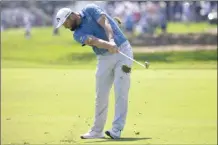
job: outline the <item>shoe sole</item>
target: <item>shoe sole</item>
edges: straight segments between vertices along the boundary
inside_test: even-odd
[[[112,139],[117,139],[112,136],[111,135],[109,131],[107,131],[104,133]]]
[[[88,139],[82,136],[79,137],[82,139]]]
[[[99,139],[106,138],[103,136],[104,137],[99,137],[87,138],[83,137],[85,136],[80,136],[81,139]]]

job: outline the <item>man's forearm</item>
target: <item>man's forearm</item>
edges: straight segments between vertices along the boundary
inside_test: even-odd
[[[91,46],[94,46],[101,49],[109,49],[107,50],[111,53],[118,53],[118,49],[115,43],[113,42],[106,41],[95,37],[93,36],[89,36],[88,39],[86,39],[84,43]]]
[[[98,48],[109,49],[112,47],[113,47],[111,43],[107,41],[100,39],[96,38],[92,40],[92,44],[90,45],[95,46]]]

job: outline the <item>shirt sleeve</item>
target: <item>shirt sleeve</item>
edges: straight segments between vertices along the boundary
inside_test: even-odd
[[[89,4],[86,8],[86,12],[90,14],[92,18],[98,22],[98,21],[101,16],[101,15],[105,15],[106,13],[98,6],[94,4]]]
[[[85,45],[85,41],[91,36],[89,35],[87,35],[81,32],[75,31],[73,37],[74,35],[74,38],[77,42],[83,44],[81,45]]]

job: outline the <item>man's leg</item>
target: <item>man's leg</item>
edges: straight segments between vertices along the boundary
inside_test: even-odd
[[[111,130],[107,130],[105,133],[105,134],[113,139],[115,139],[120,138],[121,134],[121,130],[123,130],[124,126],[125,126],[127,113],[128,105],[128,96],[130,85],[130,75],[132,63],[132,61],[120,54],[117,54],[117,63],[115,67],[115,74],[114,72],[115,78],[114,82],[115,100],[115,114],[113,124],[113,126]],[[121,48],[120,51],[121,51],[127,55],[132,58],[133,56],[131,48],[131,47],[128,43],[123,50]],[[125,69],[123,69],[123,66],[125,66]]]
[[[127,113],[128,105],[128,96],[130,85],[130,75],[131,69],[130,72],[126,72],[122,69],[123,65],[126,65],[131,68],[132,64],[132,61],[125,57],[120,54],[118,54],[119,60],[120,61],[116,64],[115,73],[114,89],[115,93],[115,114],[113,124],[113,128],[115,131],[118,130],[123,130],[124,126],[125,126]],[[121,51],[132,58],[133,56],[132,52],[131,47],[132,46],[128,45],[122,50],[121,48]]]
[[[115,60],[114,55],[111,55],[107,56],[99,56],[98,58],[98,62],[96,74],[96,90],[95,109],[95,113],[94,124],[90,131],[80,137],[83,139],[100,138],[104,137],[103,132],[104,127],[106,122],[108,109],[108,105],[109,93],[114,80],[114,74],[113,69],[115,64]]]
[[[111,58],[113,57],[106,56],[108,57],[104,57],[104,59],[100,59],[98,65],[96,75],[96,91],[95,110],[95,116],[94,125],[92,128],[92,130],[98,132],[102,132],[104,128],[104,126],[106,122],[108,109],[108,105],[109,93],[113,83],[114,79],[114,74],[113,70],[114,66],[113,60]]]
[[[122,130],[123,130],[126,120],[127,111],[128,107],[128,96],[130,84],[130,74],[122,71],[122,65],[118,65],[120,66],[116,67],[115,74],[114,88],[115,94],[115,114],[113,124],[113,129]]]

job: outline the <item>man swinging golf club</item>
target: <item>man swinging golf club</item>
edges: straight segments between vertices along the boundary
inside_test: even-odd
[[[130,75],[132,63],[132,60],[125,57],[117,52],[121,52],[127,56],[133,59],[133,55],[131,46],[119,27],[116,21],[103,11],[101,8],[94,4],[89,4],[84,7],[80,12],[73,12],[68,8],[62,8],[57,12],[56,19],[58,22],[57,28],[62,25],[66,28],[74,31],[73,36],[76,41],[82,44],[82,46],[87,45],[91,46],[93,50],[97,57],[98,62],[97,66],[96,77],[96,91],[95,110],[95,114],[94,123],[90,131],[89,131],[80,137],[84,139],[103,138],[104,136],[103,132],[107,117],[109,93],[113,84],[114,84],[115,100],[115,113],[114,120],[112,124],[112,129],[106,131],[105,134],[111,138],[114,139],[120,138],[121,132],[124,128],[126,122],[128,103],[128,94],[130,86]]]

